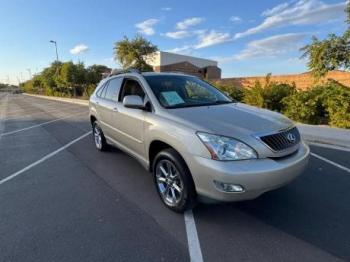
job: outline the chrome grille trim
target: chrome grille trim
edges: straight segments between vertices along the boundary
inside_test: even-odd
[[[274,152],[280,152],[291,148],[296,146],[300,143],[301,139],[300,134],[298,130],[295,126],[292,127],[284,130],[280,130],[279,132],[261,135],[256,136],[259,140]],[[295,138],[292,142],[291,138]]]

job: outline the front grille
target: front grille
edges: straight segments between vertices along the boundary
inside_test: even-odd
[[[262,141],[269,147],[273,150],[276,151],[281,151],[292,147],[296,145],[300,142],[300,134],[297,128],[293,126],[293,128],[273,134],[270,135],[260,136],[261,141]]]

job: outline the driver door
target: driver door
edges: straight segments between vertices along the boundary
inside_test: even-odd
[[[130,150],[140,156],[144,156],[144,127],[145,111],[139,109],[125,108],[122,102],[125,96],[130,95],[139,95],[144,101],[145,93],[140,83],[135,79],[129,78],[125,78],[122,86],[118,100],[117,107],[117,111],[112,112],[112,116],[113,122],[115,126],[118,131],[114,133],[115,139],[120,143],[125,146]]]

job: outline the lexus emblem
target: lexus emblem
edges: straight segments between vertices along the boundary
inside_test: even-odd
[[[296,139],[295,135],[292,133],[288,133],[287,135],[287,139],[290,143],[294,143]]]

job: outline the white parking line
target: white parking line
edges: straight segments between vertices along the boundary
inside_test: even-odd
[[[184,213],[184,217],[186,229],[187,238],[190,257],[191,262],[203,262],[203,259],[199,240],[195,222],[192,210],[189,210]]]
[[[70,113],[76,113],[83,110],[80,109],[70,108],[67,109],[69,110],[73,110],[75,111],[63,111],[60,109],[51,110],[36,112],[31,112],[25,111],[26,115],[22,116],[20,116],[16,115],[5,118],[4,121],[14,120],[19,119],[19,120],[27,118],[36,117],[39,115],[46,114],[57,113],[61,113],[65,114]],[[66,110],[66,108],[64,109]]]
[[[70,118],[78,115],[87,114],[86,112],[82,113],[75,114],[68,116],[52,120],[48,121],[38,124],[21,129],[8,132],[1,134],[0,137],[1,137],[13,134],[24,131],[35,128],[41,126],[45,125],[62,120]]]
[[[91,134],[91,131],[89,131],[76,139],[68,143],[60,148],[49,154],[45,156],[33,163],[20,170],[1,180],[0,181],[0,185],[1,185],[9,181],[23,173],[34,167],[52,157],[59,153],[80,140]]]
[[[313,156],[328,163],[337,167],[349,173],[350,173],[350,169],[337,163],[330,160],[326,158],[314,153],[309,153]]]

